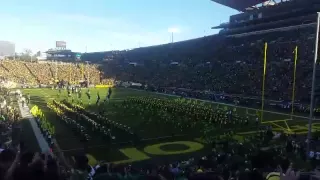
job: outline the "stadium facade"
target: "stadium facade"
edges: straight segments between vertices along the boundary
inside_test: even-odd
[[[67,49],[67,43],[64,41],[56,41],[55,46],[55,48],[48,49],[47,51],[43,52],[39,52],[37,56],[37,59],[43,61],[49,60],[50,61],[55,61],[70,62],[81,61],[81,57],[82,53],[78,52],[74,52],[69,49]]]
[[[229,21],[213,27],[211,29],[220,29],[220,33],[218,34],[176,43],[147,47],[138,48],[127,51],[113,51],[89,53],[83,55],[82,57],[84,61],[104,62],[106,59],[123,60],[133,61],[127,58],[132,54],[145,53],[147,53],[142,51],[159,51],[162,49],[166,49],[170,51],[176,47],[196,43],[205,39],[212,41],[213,44],[216,39],[221,39],[218,41],[222,41],[229,37],[235,37],[246,36],[269,33],[272,32],[289,31],[298,28],[298,29],[311,27],[315,28],[317,16],[317,12],[320,11],[320,2],[316,0],[311,0],[307,1],[303,0],[296,0],[292,1],[284,0],[271,1],[257,0],[211,0],[213,1],[243,12],[230,16]],[[217,47],[219,45],[215,44],[213,45]]]
[[[266,2],[266,0],[211,0],[217,3],[222,4],[222,5],[230,7],[230,8],[235,9],[239,11],[243,11],[249,7],[254,6],[260,3]]]
[[[223,23],[217,26],[213,27],[213,29],[222,29],[219,34],[225,35],[244,34],[251,35],[247,33],[255,34],[260,33],[265,33],[269,30],[274,31],[278,31],[287,30],[315,25],[317,17],[317,12],[320,11],[320,2],[315,0],[306,1],[302,0],[297,0],[293,1],[288,1],[277,3],[264,3],[264,6],[260,7],[253,6],[243,12],[242,13],[230,16],[229,22]],[[236,5],[241,2],[236,3],[229,6],[237,9],[242,5]],[[231,2],[231,0],[223,0],[224,4],[229,5],[229,4],[225,2]],[[246,1],[251,1],[249,0],[243,0]],[[247,4],[252,4],[248,3],[244,3]]]
[[[14,56],[15,54],[15,44],[11,42],[7,41],[0,41],[0,58],[3,58],[9,56]]]
[[[63,49],[50,49],[44,53],[46,53],[46,59],[49,60],[54,60],[66,62],[71,62],[80,61],[82,53],[78,52],[72,52],[71,50]]]

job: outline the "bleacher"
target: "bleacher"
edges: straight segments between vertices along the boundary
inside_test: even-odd
[[[19,61],[9,60],[0,61],[0,78],[9,81],[15,82],[21,84],[35,85],[44,84],[44,85],[53,84],[55,79],[69,82],[76,82],[82,81],[86,78],[84,77],[89,75],[90,83],[95,84],[100,84],[100,72],[96,65],[85,65],[70,63],[56,63],[48,62],[44,63],[30,62]]]

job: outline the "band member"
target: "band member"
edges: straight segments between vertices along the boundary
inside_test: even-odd
[[[97,106],[100,100],[100,95],[98,91],[97,93],[97,99],[96,104]]]
[[[88,91],[87,90],[86,94],[88,98],[89,102],[90,105],[91,96],[89,88]]]

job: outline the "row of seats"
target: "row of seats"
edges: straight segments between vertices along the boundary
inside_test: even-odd
[[[298,47],[297,53],[296,80],[295,92],[296,100],[305,101],[309,100],[309,93],[311,89],[312,65],[314,53],[315,27],[310,25],[301,27],[288,29],[286,31],[268,32],[269,33],[227,37],[220,35],[215,35],[187,41],[170,44],[135,49],[124,51],[117,51],[105,52],[104,71],[105,75],[120,80],[127,81],[138,82],[159,88],[165,88],[172,87],[232,94],[241,94],[247,96],[261,96],[262,88],[265,43],[267,43],[266,60],[265,93],[266,97],[276,100],[290,100],[292,96],[294,63],[295,57],[295,47]],[[84,60],[94,60],[101,57],[104,53],[91,53],[83,56]]]
[[[0,61],[0,78],[18,83],[33,85],[44,84],[52,84],[57,77],[58,80],[62,80],[70,82],[76,82],[84,80],[89,76],[89,81],[94,84],[98,84],[100,81],[100,72],[97,67],[98,66],[92,65],[84,65],[71,63],[65,64],[57,63],[46,63],[28,62],[8,60]]]

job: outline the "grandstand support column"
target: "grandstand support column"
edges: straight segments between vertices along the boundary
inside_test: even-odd
[[[87,64],[87,69],[86,67],[87,71],[87,87],[89,87],[89,61],[85,61]]]
[[[70,62],[69,67],[69,83],[71,83],[72,78],[71,77],[71,73],[72,69],[71,65],[72,66]]]
[[[55,81],[58,80],[58,72],[57,63],[59,62],[55,61],[54,60],[55,64]]]
[[[312,85],[310,101],[310,109],[309,116],[308,129],[308,133],[307,150],[307,157],[309,157],[310,146],[312,127],[312,123],[314,116],[314,103],[315,85],[316,68],[317,62],[318,50],[319,32],[319,11],[317,14],[317,20],[316,35],[315,44],[314,57],[313,68],[312,81]]]

